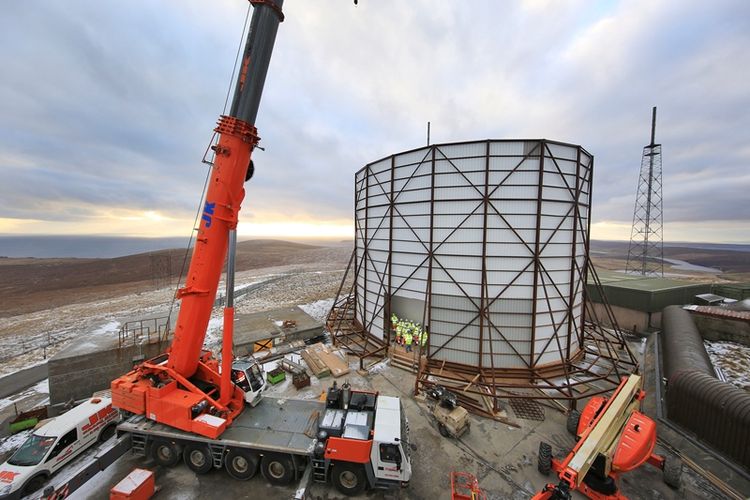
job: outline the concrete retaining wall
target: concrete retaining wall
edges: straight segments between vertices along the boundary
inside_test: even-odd
[[[4,398],[17,393],[43,380],[48,377],[48,367],[46,362],[38,365],[18,371],[0,378],[0,398]]]
[[[661,328],[661,312],[653,312],[651,313],[639,311],[618,306],[611,306],[614,316],[621,329],[628,331],[633,331],[636,333],[643,333],[655,329]],[[602,324],[611,327],[604,304],[594,302],[590,302],[593,308]]]
[[[165,346],[158,343],[133,345],[120,348],[115,346],[71,356],[53,358],[48,361],[49,373],[50,405],[56,405],[65,403],[71,400],[85,399],[97,391],[109,388],[111,380],[131,370],[135,363],[159,355]]]
[[[737,319],[722,318],[696,313],[690,313],[694,322],[704,339],[711,341],[733,341],[750,347],[750,322]]]

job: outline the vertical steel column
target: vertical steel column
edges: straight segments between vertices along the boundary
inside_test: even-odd
[[[427,279],[423,315],[423,327],[427,333],[427,342],[425,347],[427,351],[426,356],[429,362],[432,339],[432,327],[431,323],[432,301],[432,276],[434,256],[434,250],[433,246],[434,238],[434,213],[435,191],[435,158],[436,146],[431,147],[431,175],[430,198],[429,249]],[[422,376],[422,365],[421,361],[423,348],[420,341],[419,346],[419,360],[415,382],[415,395],[419,394],[419,382]]]
[[[537,293],[539,269],[539,255],[542,203],[543,185],[544,160],[546,153],[546,142],[543,140],[539,142],[540,152],[537,202],[537,212],[535,234],[534,267],[532,305],[531,341],[529,357],[529,368],[533,372],[535,363],[534,358],[535,350],[537,310]]]
[[[591,226],[591,201],[593,198],[593,186],[594,164],[594,158],[590,157],[591,159],[589,165],[589,176],[587,212],[587,231],[585,239],[585,250],[583,276],[582,302],[581,333],[581,340],[584,337],[586,325],[586,304],[588,300],[587,293],[587,284],[590,252]],[[603,290],[599,292],[603,294]]]
[[[363,284],[364,291],[363,296],[363,303],[362,319],[363,326],[367,325],[367,315],[368,313],[367,300],[369,284],[367,277],[367,264],[369,256],[369,236],[368,232],[369,210],[369,183],[371,172],[370,166],[368,165],[365,171],[365,194],[364,221],[363,256],[363,265],[364,269]]]
[[[390,319],[392,312],[392,271],[393,249],[393,233],[394,211],[395,201],[394,197],[395,167],[395,155],[391,155],[390,181],[389,210],[389,237],[388,260],[388,281],[387,298],[385,297],[387,307],[385,311],[386,318],[385,322],[388,330],[386,345],[390,346],[391,332],[390,323]]]
[[[488,307],[488,291],[487,268],[486,260],[487,258],[487,236],[488,226],[489,192],[490,152],[491,144],[489,139],[486,144],[485,172],[483,200],[483,223],[481,277],[480,307],[479,344],[479,361],[478,366],[481,374],[484,367],[483,360],[484,351],[483,347],[485,327],[487,331],[487,336],[490,353],[490,361],[493,380],[492,384],[493,402],[493,411],[497,411],[497,404],[494,363],[494,352],[492,344],[492,339]],[[485,326],[485,318],[488,322]]]
[[[574,198],[574,215],[571,254],[571,260],[569,284],[568,321],[566,348],[566,362],[570,360],[571,354],[571,337],[574,318],[574,302],[575,300],[574,285],[577,263],[577,257],[576,253],[577,247],[577,238],[580,216],[580,209],[579,204],[581,188],[580,182],[581,149],[579,145],[577,149],[576,162],[576,184]]]

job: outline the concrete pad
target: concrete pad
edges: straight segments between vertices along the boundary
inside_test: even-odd
[[[297,340],[303,340],[321,335],[323,331],[323,324],[310,316],[298,307],[294,306],[247,314],[238,314],[235,319],[234,334],[234,350],[236,355],[244,355],[252,352],[256,342],[268,339],[272,339],[275,345],[282,342],[289,342]],[[284,321],[296,321],[295,327],[285,328],[281,327]]]

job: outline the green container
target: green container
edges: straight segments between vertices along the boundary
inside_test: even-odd
[[[14,434],[32,428],[39,422],[39,418],[34,417],[15,422],[10,424],[9,427],[11,434]]]
[[[267,378],[268,382],[274,385],[286,379],[286,373],[282,370],[278,368],[267,373]]]

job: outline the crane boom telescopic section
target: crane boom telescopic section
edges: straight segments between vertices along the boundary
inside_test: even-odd
[[[236,229],[239,211],[245,194],[243,184],[252,174],[251,154],[259,140],[255,122],[279,24],[283,19],[282,0],[249,0],[254,9],[241,61],[229,114],[220,117],[216,129],[218,140],[212,148],[215,154],[198,231],[185,286],[178,290],[177,296],[182,302],[174,333],[174,340],[168,353],[138,366],[134,370],[112,382],[113,405],[122,409],[180,429],[215,438],[240,414],[244,406],[244,392],[231,381],[233,307],[229,306],[225,310],[222,369],[220,374],[218,361],[203,350],[203,344],[214,303],[231,232]]]
[[[221,117],[218,124],[219,142],[214,148],[216,156],[209,183],[197,238],[185,286],[177,292],[182,303],[176,326],[168,365],[183,376],[191,377],[196,371],[216,294],[226,253],[229,230],[236,228],[239,209],[244,196],[243,185],[249,169],[251,153],[258,140],[257,131],[254,126],[279,23],[281,19],[280,10],[283,0],[254,2],[255,7],[241,62],[229,115]]]

